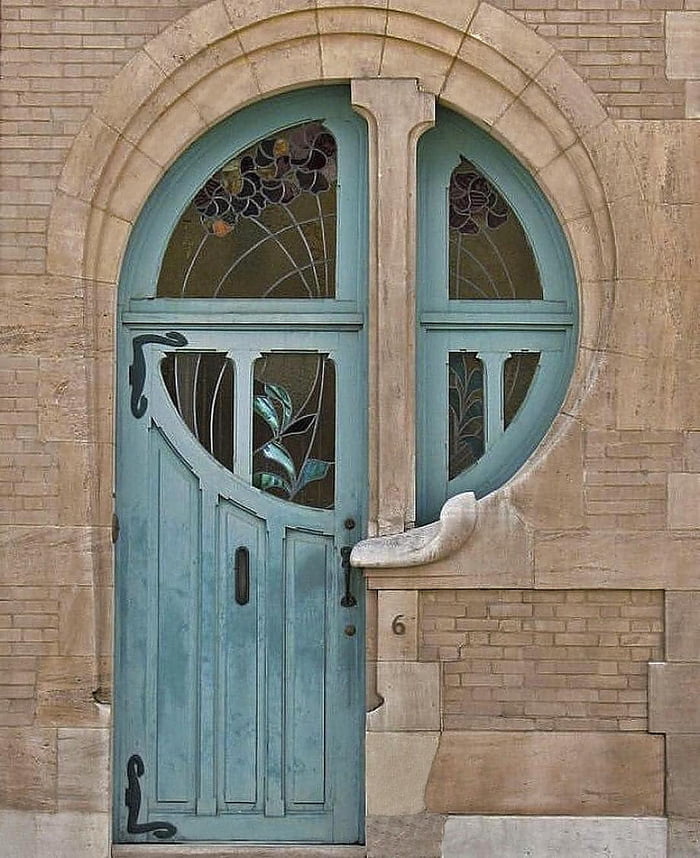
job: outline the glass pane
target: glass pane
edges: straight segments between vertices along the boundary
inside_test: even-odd
[[[533,381],[540,357],[540,352],[532,353],[514,353],[504,362],[504,386],[503,390],[504,428],[508,427],[516,415],[523,403]]]
[[[484,375],[482,363],[473,352],[454,352],[449,354],[448,373],[448,416],[449,424],[448,475],[451,480],[473,465],[484,454],[485,440],[484,413]]]
[[[232,362],[223,353],[193,352],[168,353],[160,364],[162,376],[173,405],[192,433],[202,445],[215,459],[229,470],[233,471],[233,409],[234,375]]]
[[[463,158],[452,173],[449,190],[449,299],[542,299],[542,290],[534,256],[523,229],[514,212],[492,184],[467,160]]]
[[[329,509],[334,507],[335,417],[335,366],[327,355],[313,353],[275,352],[262,355],[254,364],[253,485],[280,498],[306,506]]]
[[[337,149],[333,135],[319,120],[294,127],[258,142],[228,162],[209,179],[197,193],[173,232],[163,260],[157,290],[158,297],[215,298],[326,298],[335,296],[335,277]]]

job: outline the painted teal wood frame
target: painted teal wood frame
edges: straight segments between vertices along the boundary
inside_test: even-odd
[[[366,520],[367,426],[366,356],[367,204],[367,146],[365,122],[351,110],[347,87],[328,87],[282,95],[232,115],[192,145],[165,174],[144,206],[130,237],[121,273],[118,308],[116,509],[122,528],[115,548],[114,842],[157,842],[152,834],[129,834],[124,799],[127,759],[138,753],[145,763],[140,821],[167,820],[178,828],[173,841],[350,843],[363,842],[364,796],[364,602],[361,576],[352,573],[358,607],[341,607],[345,584],[339,549],[363,536]],[[321,118],[335,135],[338,146],[337,300],[158,299],[155,295],[158,272],[172,230],[194,194],[212,172],[249,144],[284,127]],[[260,353],[271,350],[327,352],[336,365],[336,509],[320,510],[289,504],[250,486],[250,456],[241,454],[251,436],[251,421],[252,363]],[[235,437],[240,443],[233,474],[214,460],[188,431],[169,399],[157,364],[172,347],[159,343],[145,344],[147,412],[138,420],[130,410],[129,372],[135,335],[182,333],[190,350],[227,352],[235,365]],[[231,561],[240,544],[248,548],[253,573],[247,605],[235,604]],[[253,744],[245,732],[252,720],[259,724]],[[221,744],[222,733],[247,740]],[[349,517],[357,522],[351,533],[343,525]]]
[[[436,520],[445,499],[462,491],[474,491],[480,498],[507,482],[532,454],[554,419],[566,394],[573,370],[578,333],[578,303],[575,272],[565,235],[550,204],[531,176],[505,148],[469,121],[440,107],[435,127],[422,135],[418,149],[417,416],[417,517],[420,523]],[[535,256],[543,291],[543,300],[448,300],[448,191],[451,174],[462,156],[468,159],[492,182],[519,218]],[[479,461],[454,479],[448,480],[448,354],[457,351],[478,352],[485,367],[486,451]],[[511,352],[538,351],[543,355],[525,400],[506,432],[499,420],[502,364]]]

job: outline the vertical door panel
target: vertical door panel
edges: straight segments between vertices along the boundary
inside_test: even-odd
[[[332,540],[326,537],[287,529],[286,535],[285,567],[287,580],[286,633],[287,669],[286,673],[287,773],[287,801],[291,804],[323,804],[326,798],[325,758],[326,754],[326,700],[325,695],[326,673],[326,578],[332,555]]]
[[[190,802],[195,796],[198,695],[198,629],[199,607],[198,591],[200,512],[199,481],[166,442],[155,427],[151,432],[152,463],[155,470],[155,508],[150,511],[155,520],[158,539],[156,609],[156,669],[155,724],[157,739],[157,781],[156,794],[158,802]]]
[[[258,741],[259,725],[264,716],[264,696],[260,693],[264,685],[261,657],[265,624],[264,607],[259,595],[265,579],[264,548],[265,529],[264,522],[232,503],[222,499],[219,503],[218,525],[220,546],[219,561],[221,599],[219,640],[220,644],[219,660],[221,664],[218,751],[223,771],[223,803],[257,806],[261,799],[261,777],[264,760],[259,760],[264,747]],[[247,605],[236,602],[235,569],[236,551],[246,547],[249,557],[249,595]]]

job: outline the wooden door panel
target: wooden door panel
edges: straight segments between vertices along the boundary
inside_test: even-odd
[[[146,662],[154,668],[154,695],[148,699],[155,708],[149,719],[156,738],[155,802],[173,802],[193,804],[196,794],[195,788],[197,751],[198,672],[199,652],[198,640],[199,608],[198,582],[200,565],[199,532],[201,514],[199,480],[164,439],[159,430],[152,427],[149,463],[152,470],[153,499],[149,509],[153,530],[157,533],[158,553],[150,560],[155,565],[150,596],[149,624],[151,644]]]
[[[287,529],[285,558],[286,580],[286,660],[289,668],[286,676],[287,772],[287,800],[290,806],[323,805],[326,799],[326,740],[327,618],[328,570],[333,568],[333,539],[319,535]]]
[[[259,726],[264,720],[264,647],[265,617],[263,600],[265,573],[264,553],[266,538],[264,521],[230,501],[221,498],[218,505],[219,553],[219,590],[221,594],[218,662],[220,666],[217,752],[223,790],[220,799],[221,807],[233,805],[261,809],[263,794],[264,743],[258,739]],[[240,547],[248,548],[249,556],[250,580],[248,604],[243,605],[236,603],[235,582],[235,554]]]

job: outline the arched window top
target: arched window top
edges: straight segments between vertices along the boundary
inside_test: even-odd
[[[305,298],[356,301],[362,298],[366,276],[348,261],[366,242],[367,155],[365,121],[351,109],[348,87],[330,86],[288,93],[251,105],[218,124],[195,143],[169,168],[149,198],[138,219],[129,242],[122,272],[121,303],[144,299],[197,299],[198,312],[208,312],[207,299],[243,301],[267,296],[271,303]],[[343,222],[342,237],[337,228]]]
[[[432,273],[445,288],[423,290],[420,300],[433,307],[447,307],[448,300],[457,305],[461,299],[502,300],[514,299],[556,301],[572,313],[576,307],[575,274],[567,242],[554,211],[531,175],[504,147],[471,122],[444,108],[438,108],[435,127],[422,135],[418,149],[420,206],[432,214],[427,222],[421,223],[419,270],[423,259],[430,257],[430,247],[446,247],[445,237],[448,226],[456,241],[470,229],[478,228],[476,243],[489,247],[489,238],[504,258],[495,266],[489,265],[488,276],[481,272],[484,281],[498,279],[498,268],[507,284],[508,275],[518,286],[509,285],[469,288],[449,277],[450,257],[445,253],[440,269]],[[469,222],[469,201],[465,187],[471,183],[477,209]],[[497,258],[497,253],[491,248],[490,259]],[[516,295],[507,295],[513,288]]]

